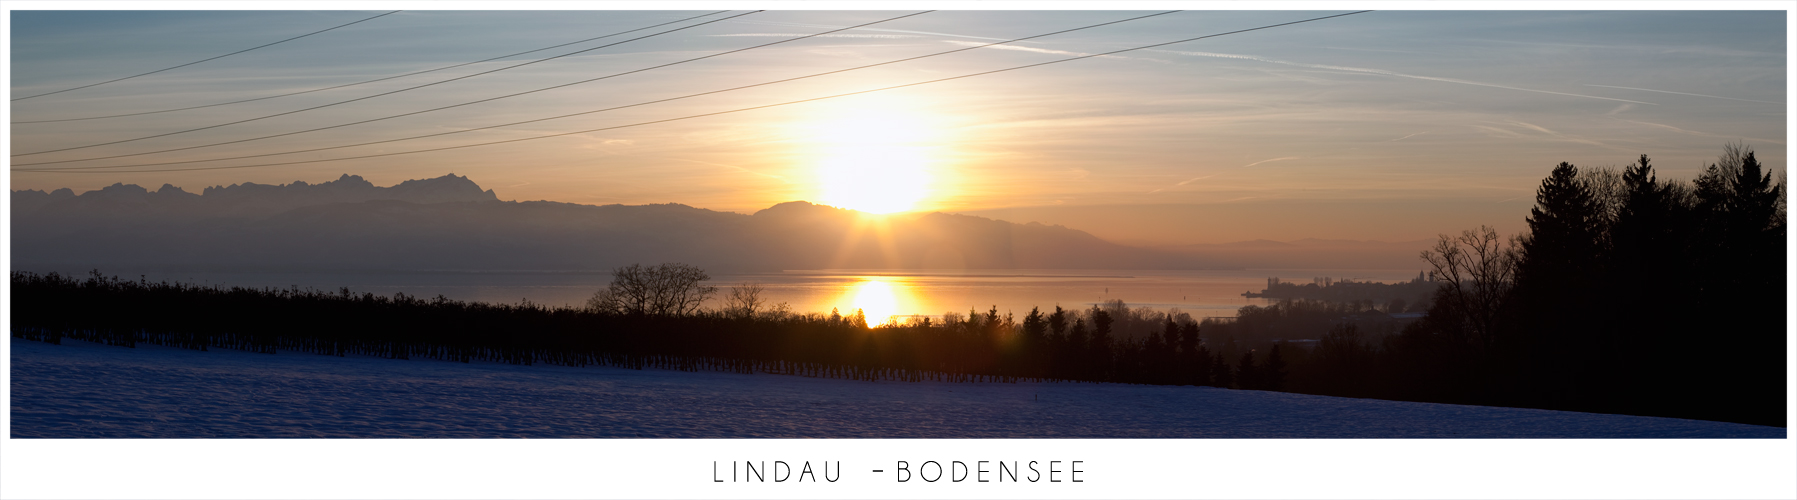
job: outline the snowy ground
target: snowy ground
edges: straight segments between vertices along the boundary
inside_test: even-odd
[[[1207,388],[1054,383],[984,384],[865,382],[788,376],[412,361],[289,353],[269,355],[222,349],[205,352],[150,346],[133,349],[70,341],[60,346],[11,338],[11,432],[13,438],[204,438],[345,437],[492,438],[514,437],[835,438],[1613,438],[1784,438],[1786,429],[1690,420],[1354,399]]]

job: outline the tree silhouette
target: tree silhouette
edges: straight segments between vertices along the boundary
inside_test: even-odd
[[[764,288],[760,283],[745,282],[731,288],[726,299],[725,312],[736,317],[752,317],[759,313],[761,307],[765,304],[765,300],[761,298]]]
[[[1280,353],[1280,344],[1274,344],[1269,351],[1266,363],[1261,370],[1261,387],[1266,390],[1273,391],[1283,391],[1287,374],[1287,365]]]
[[[1374,350],[1365,340],[1357,325],[1351,324],[1337,324],[1321,337],[1312,358],[1316,375],[1314,384],[1322,393],[1358,397],[1365,396],[1373,366],[1377,361]]]
[[[1088,313],[1093,325],[1092,337],[1087,348],[1089,365],[1087,376],[1099,380],[1108,380],[1112,370],[1112,331],[1113,319],[1108,311],[1097,306],[1093,306]]]
[[[666,316],[680,316],[697,312],[704,301],[716,292],[716,287],[701,285],[710,277],[701,269],[691,265],[676,263],[665,263],[647,268],[639,264],[617,268],[613,272],[613,278],[608,287],[597,292],[587,303],[589,310],[637,315]]]
[[[1023,372],[1033,377],[1045,376],[1048,366],[1048,350],[1049,338],[1047,333],[1048,323],[1038,307],[1032,307],[1030,313],[1026,315],[1022,324],[1021,344],[1020,348],[1023,368]]]
[[[1083,380],[1090,380],[1094,371],[1095,362],[1089,357],[1092,350],[1092,340],[1089,334],[1084,318],[1076,318],[1069,332],[1065,359],[1069,361],[1066,365],[1067,378]]]
[[[1201,345],[1200,330],[1197,323],[1188,323],[1180,327],[1178,344],[1179,348],[1180,384],[1199,386],[1208,385],[1209,379],[1209,352]]]
[[[1222,353],[1219,352],[1214,355],[1211,365],[1212,369],[1211,381],[1211,385],[1216,387],[1227,388],[1231,387],[1235,382],[1234,373],[1230,366],[1224,358]]]
[[[1522,239],[1516,267],[1516,286],[1514,294],[1520,308],[1529,311],[1524,323],[1508,330],[1526,337],[1508,346],[1510,350],[1500,354],[1504,363],[1516,366],[1525,355],[1514,351],[1554,342],[1570,348],[1548,353],[1537,353],[1527,367],[1511,366],[1514,376],[1528,378],[1528,384],[1562,383],[1591,377],[1594,365],[1569,354],[1588,352],[1606,341],[1597,333],[1599,320],[1586,310],[1590,305],[1589,291],[1607,279],[1608,235],[1608,212],[1593,190],[1601,183],[1583,177],[1575,166],[1562,162],[1553,169],[1537,190],[1536,203],[1526,221],[1530,229],[1527,237]],[[1625,177],[1634,178],[1641,175],[1632,167]],[[1644,155],[1638,165],[1648,165]]]
[[[1448,307],[1439,309],[1451,317],[1441,318],[1452,329],[1447,333],[1460,342],[1480,351],[1491,351],[1497,341],[1500,310],[1514,283],[1517,257],[1516,238],[1501,238],[1493,227],[1483,226],[1479,229],[1465,231],[1458,237],[1441,236],[1433,249],[1422,252],[1421,257],[1433,267],[1436,274],[1445,279],[1435,302]]]
[[[1262,375],[1260,369],[1256,364],[1254,356],[1254,351],[1250,350],[1243,353],[1236,370],[1236,383],[1241,389],[1256,390],[1262,389]]]

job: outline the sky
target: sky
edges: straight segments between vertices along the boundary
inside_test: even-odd
[[[784,201],[803,200],[876,212],[956,212],[1071,226],[1117,242],[1153,245],[1312,238],[1410,241],[1484,225],[1519,232],[1539,182],[1557,162],[1620,168],[1647,153],[1664,178],[1689,179],[1730,141],[1746,143],[1777,173],[1786,167],[1786,14],[1776,11],[1380,11],[1312,21],[1028,68],[793,104],[786,103],[948,78],[1352,12],[1348,11],[1187,11],[795,81],[692,96],[1145,16],[1163,11],[405,11],[227,57],[118,82],[14,101],[10,107],[11,189],[94,189],[120,182],[155,188],[166,183],[194,192],[215,184],[325,182],[348,172],[382,185],[455,172],[508,199],[597,204],[676,203],[748,214]],[[10,69],[13,100],[184,64],[375,16],[383,11],[12,11]],[[215,104],[329,87],[478,61],[631,30],[639,31],[454,68],[316,92],[190,110],[66,121]],[[516,142],[372,158],[340,159],[509,140]],[[680,61],[826,32],[832,33],[690,62]],[[624,43],[452,81],[447,80],[619,42]],[[529,91],[538,92],[408,116],[393,116]],[[480,128],[619,107],[625,108],[487,129]],[[297,151],[389,140],[394,142],[307,152]]]

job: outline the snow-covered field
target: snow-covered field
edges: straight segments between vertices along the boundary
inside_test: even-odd
[[[1054,383],[984,384],[869,382],[768,375],[410,361],[288,353],[269,355],[222,349],[204,352],[148,345],[134,349],[70,341],[60,346],[11,338],[11,435],[15,438],[237,438],[338,437],[497,438],[511,437],[840,438],[1784,438],[1783,428],[1675,419],[1354,399],[1207,388]]]

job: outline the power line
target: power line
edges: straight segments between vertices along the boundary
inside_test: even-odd
[[[714,54],[579,81],[473,101],[406,113],[323,127],[238,140],[155,151],[79,159],[19,164],[16,166],[26,166],[56,164],[121,158],[205,148],[301,134],[362,124],[415,115],[487,102],[632,74],[785,43],[892,21],[924,14],[934,11],[923,11],[857,25]]]
[[[226,57],[306,37],[401,12],[397,10],[348,23],[278,41],[214,57],[162,69],[125,77],[77,87],[12,99],[12,102],[93,87],[176,69]]]
[[[761,12],[760,10],[704,22],[604,45],[491,70],[406,88],[343,101],[253,118],[203,127],[136,138],[67,148],[11,155],[13,157],[27,156],[82,149],[169,136],[239,124],[329,107],[408,91],[507,70],[609,47],[683,30]]]
[[[1168,11],[997,42],[849,68],[754,84],[626,105],[503,124],[395,139],[283,152],[210,159],[123,165],[63,168],[58,170],[73,170],[108,169],[210,162],[284,155],[363,146],[456,134],[591,114],[691,98],[847,72],[967,51],[997,45],[1045,37],[1174,13],[1180,11]],[[115,156],[19,164],[14,167],[58,164],[146,155],[251,141],[325,129],[320,128],[310,130],[221,143]],[[810,35],[816,36],[873,24],[867,24]],[[332,128],[380,120],[376,119],[324,128]]]
[[[688,116],[607,127],[508,140],[389,153],[316,160],[215,167],[137,170],[128,171],[141,173],[214,170],[320,163],[404,155],[520,142],[656,124],[770,108],[870,93],[975,77],[1109,55],[1223,36],[1372,12],[1364,10],[1202,36],[1167,42],[1007,68],[841,94]],[[33,170],[25,169],[18,172],[115,173],[111,172],[77,171],[71,169],[49,170]]]
[[[493,61],[606,38],[713,15],[726,11],[719,11],[643,28],[596,37],[475,61],[396,75],[369,80],[294,92],[269,96],[219,103],[162,110],[90,117],[40,120],[22,121],[13,121],[12,124],[24,124],[47,123],[92,120],[146,115],[198,109],[244,103],[344,88],[446,70],[474,64]]]

